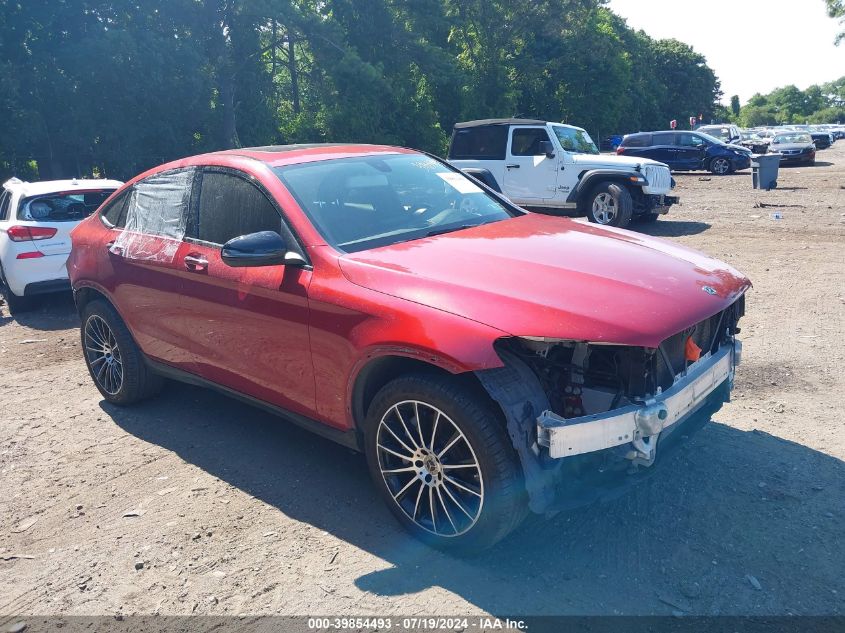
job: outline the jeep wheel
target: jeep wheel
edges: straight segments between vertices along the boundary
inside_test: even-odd
[[[602,182],[591,193],[586,202],[587,216],[590,221],[601,225],[619,227],[626,227],[632,218],[633,206],[632,196],[626,187],[612,182]]]
[[[365,433],[365,446],[370,473],[383,498],[403,526],[418,538],[435,547],[473,553],[490,547],[511,532],[524,518],[526,511],[524,484],[516,455],[505,429],[505,424],[492,402],[454,379],[425,375],[410,375],[393,380],[379,391],[368,411]]]
[[[712,174],[721,176],[729,174],[733,171],[732,165],[729,159],[722,157],[716,157],[711,161],[709,170]]]
[[[114,309],[104,301],[92,301],[85,306],[82,316],[81,334],[84,358],[90,374],[96,386],[104,398],[109,402],[120,405],[128,405],[151,397],[159,392],[163,383],[162,377],[152,372],[146,365],[141,351],[135,343],[128,329]]]

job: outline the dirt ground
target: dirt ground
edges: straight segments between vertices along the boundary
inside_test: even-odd
[[[817,167],[783,169],[776,192],[754,192],[749,172],[720,178],[704,174],[676,175],[683,204],[647,231],[708,252],[733,264],[754,280],[743,325],[744,356],[733,401],[655,476],[616,502],[532,522],[481,558],[461,560],[428,550],[408,538],[376,497],[361,456],[216,393],[172,383],[160,398],[127,410],[104,404],[85,371],[78,343],[78,322],[69,296],[47,298],[36,312],[14,319],[0,310],[0,615],[39,614],[323,614],[334,615],[497,614],[845,614],[845,371],[845,140],[821,154]]]

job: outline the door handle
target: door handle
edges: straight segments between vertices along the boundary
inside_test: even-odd
[[[521,165],[517,164],[509,164],[505,166],[508,169],[519,169]]]
[[[208,267],[208,261],[200,255],[196,254],[189,254],[184,257],[184,263],[186,268],[190,271],[198,272],[201,271],[206,271]]]

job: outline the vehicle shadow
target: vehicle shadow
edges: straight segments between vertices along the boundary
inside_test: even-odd
[[[79,318],[70,292],[34,297],[31,309],[24,312],[18,312],[14,315],[9,314],[7,305],[3,305],[0,326],[8,324],[14,321],[21,325],[35,330],[44,331],[63,330],[79,326]]]
[[[699,234],[711,228],[711,224],[704,222],[660,219],[656,222],[650,223],[644,223],[634,222],[628,228],[635,231],[658,237],[674,237]]]
[[[713,422],[661,466],[657,474],[620,499],[547,519],[534,518],[504,542],[479,557],[459,558],[434,551],[416,542],[400,528],[375,493],[362,456],[225,396],[195,387],[171,384],[162,396],[139,407],[120,409],[103,402],[102,408],[124,431],[177,454],[180,458],[295,518],[389,562],[390,568],[365,573],[353,581],[359,589],[381,596],[400,597],[440,586],[478,608],[494,614],[667,614],[680,611],[692,614],[829,614],[843,611],[841,570],[845,568],[845,541],[841,537],[845,491],[845,464],[840,460],[762,432],[745,432]]]

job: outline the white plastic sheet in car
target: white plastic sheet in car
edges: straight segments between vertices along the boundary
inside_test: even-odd
[[[113,243],[112,251],[128,259],[148,261],[169,262],[173,260],[186,231],[187,217],[195,173],[195,169],[186,170],[157,174],[135,184],[131,192],[124,230]]]

